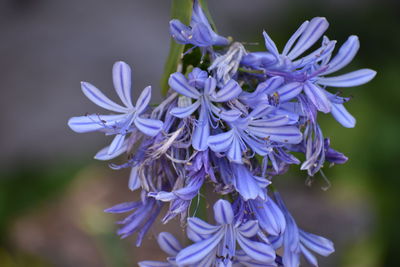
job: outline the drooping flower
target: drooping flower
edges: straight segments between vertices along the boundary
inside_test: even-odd
[[[142,200],[134,202],[128,202],[119,204],[105,210],[105,212],[112,213],[123,213],[127,212],[134,211],[133,213],[117,223],[124,225],[116,232],[123,238],[124,238],[138,231],[136,242],[136,246],[140,246],[144,236],[152,225],[160,212],[163,205],[161,201],[158,201],[153,198],[149,198],[145,196],[142,191]]]
[[[237,242],[246,255],[255,260],[262,262],[266,264],[270,263],[274,263],[275,257],[275,251],[268,245],[259,241],[255,241],[251,238],[256,236],[259,230],[257,221],[249,220],[245,222],[241,221],[235,221],[234,211],[231,205],[228,201],[220,199],[214,205],[214,217],[218,225],[212,225],[194,217],[188,219],[188,237],[195,243],[181,250],[176,257],[176,262],[180,265],[184,266],[193,264],[196,266],[230,266],[235,259]]]
[[[180,20],[174,19],[170,21],[170,34],[178,43],[183,44],[191,44],[197,47],[222,46],[229,44],[229,40],[217,34],[212,28],[207,18],[202,9],[198,0],[194,0],[191,21],[189,26],[184,25]]]
[[[241,113],[236,110],[226,110],[222,107],[219,107],[215,104],[223,103],[235,98],[243,91],[236,81],[232,80],[226,83],[226,85],[218,91],[216,91],[216,81],[214,78],[210,77],[204,80],[204,76],[206,73],[197,68],[195,68],[188,80],[182,73],[177,72],[171,75],[169,79],[169,84],[172,89],[184,96],[195,100],[195,102],[184,107],[177,107],[171,110],[171,114],[179,118],[185,118],[189,116],[198,109],[200,109],[198,117],[196,120],[192,140],[192,145],[194,149],[201,151],[206,150],[208,146],[207,141],[210,134],[210,124],[214,127],[218,120],[232,121],[238,118]],[[200,79],[193,77],[201,77]]]
[[[169,255],[168,259],[167,257],[167,262],[151,261],[142,261],[137,264],[141,267],[176,267],[178,266],[175,259],[176,256],[182,248],[182,247],[179,241],[171,234],[167,232],[162,232],[157,236],[157,241],[160,247],[163,251]]]
[[[115,135],[113,140],[107,151],[108,157],[110,159],[122,153],[126,144],[125,139],[127,135],[137,129],[144,134],[150,136],[155,136],[161,130],[163,123],[162,121],[147,118],[143,115],[150,101],[151,95],[151,86],[145,88],[139,97],[135,106],[132,104],[131,95],[131,69],[125,62],[116,62],[113,67],[113,80],[115,89],[124,106],[118,104],[108,98],[98,89],[91,84],[86,82],[82,82],[82,91],[89,99],[97,105],[110,111],[122,113],[118,115],[103,115],[95,114],[78,117],[72,117],[68,122],[69,127],[76,132],[81,133],[95,131],[100,131],[104,132],[108,135]]]
[[[318,263],[316,257],[310,252],[312,251],[323,256],[327,256],[334,252],[334,247],[331,241],[323,237],[303,231],[304,230],[299,229],[294,219],[287,209],[279,193],[275,191],[274,195],[278,205],[285,217],[286,223],[286,229],[283,234],[275,237],[271,235],[270,240],[272,245],[276,250],[283,245],[283,265],[286,267],[296,267],[300,265],[300,255],[303,255],[308,262],[313,266],[317,267]]]

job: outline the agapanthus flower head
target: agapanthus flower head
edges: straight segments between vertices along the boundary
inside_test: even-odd
[[[320,175],[325,179],[322,169],[325,165],[344,164],[349,158],[331,147],[331,139],[326,137],[318,120],[318,113],[330,113],[343,127],[352,128],[357,120],[343,107],[350,99],[328,88],[357,86],[370,81],[377,74],[371,69],[362,69],[338,76],[329,76],[350,63],[358,51],[360,44],[357,36],[350,36],[334,56],[336,42],[323,35],[329,24],[325,18],[317,17],[303,23],[290,38],[281,53],[267,32],[263,32],[266,52],[249,52],[242,43],[232,42],[216,33],[210,24],[198,0],[194,0],[190,25],[185,25],[175,18],[170,23],[170,34],[188,52],[199,49],[203,56],[200,60],[196,54],[189,60],[179,54],[177,70],[169,70],[168,84],[170,88],[165,99],[153,109],[148,108],[151,96],[151,87],[145,87],[134,106],[131,99],[131,69],[125,62],[116,62],[113,68],[113,80],[115,89],[122,103],[118,104],[108,98],[90,83],[82,82],[82,91],[96,105],[118,114],[104,115],[95,114],[71,118],[67,124],[76,132],[98,131],[115,136],[110,145],[100,150],[94,158],[101,160],[110,160],[127,152],[127,161],[108,165],[114,170],[130,168],[128,189],[141,193],[140,201],[119,204],[105,211],[111,213],[131,213],[118,223],[122,225],[118,232],[123,238],[136,233],[138,247],[158,217],[166,224],[176,217],[180,218],[181,226],[186,226],[186,235],[193,243],[185,248],[169,233],[161,232],[157,239],[161,249],[169,255],[165,262],[143,261],[138,264],[142,267],[204,266],[233,267],[276,266],[299,267],[301,255],[313,266],[317,266],[317,260],[313,253],[326,256],[334,252],[333,243],[328,239],[301,230],[285,205],[274,184],[275,179],[293,166],[305,171],[309,177]],[[198,210],[209,207],[211,190],[218,199],[213,206],[215,224],[210,224],[200,217],[204,212]],[[308,52],[321,38],[322,42],[314,51]],[[162,214],[163,205],[169,205],[167,212]],[[295,153],[302,154],[300,162]]]

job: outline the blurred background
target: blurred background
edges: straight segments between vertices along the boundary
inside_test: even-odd
[[[93,155],[110,141],[101,134],[75,134],[66,125],[69,117],[99,111],[81,92],[79,82],[83,80],[93,83],[113,98],[111,73],[112,63],[122,59],[133,67],[135,97],[147,85],[153,85],[154,102],[161,100],[159,82],[169,47],[168,25],[170,1],[108,0],[0,0],[0,115],[2,128],[0,136],[0,266],[134,266],[139,259],[162,259],[166,256],[156,246],[154,238],[158,232],[167,230],[177,232],[182,242],[186,242],[180,230],[175,230],[178,221],[163,226],[157,225],[150,231],[141,248],[135,248],[133,236],[121,241],[115,234],[117,216],[102,213],[103,209],[118,203],[138,199],[127,188],[128,172],[108,170],[107,164],[93,160]],[[326,185],[322,177],[316,177],[310,187],[305,184],[307,174],[294,171],[276,180],[299,225],[308,231],[328,237],[335,242],[336,253],[327,258],[319,258],[321,266],[358,266],[363,267],[398,266],[400,251],[400,231],[398,227],[400,216],[400,179],[396,171],[400,158],[399,132],[400,70],[400,1],[366,0],[322,0],[318,1],[260,0],[235,1],[229,0],[209,1],[209,8],[220,33],[239,41],[260,42],[248,49],[263,50],[262,29],[267,30],[280,48],[300,23],[315,16],[326,16],[331,25],[326,35],[342,44],[350,34],[359,35],[361,48],[355,60],[346,70],[368,67],[378,71],[377,77],[368,85],[343,90],[345,95],[353,95],[353,100],[346,106],[358,121],[356,129],[344,129],[329,116],[321,116],[321,123],[334,148],[346,154],[350,159],[347,164],[324,170],[332,185],[326,192],[321,189]]]

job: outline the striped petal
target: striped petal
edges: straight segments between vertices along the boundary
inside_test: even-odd
[[[176,258],[177,265],[183,266],[197,263],[203,259],[216,247],[223,237],[224,231],[220,230],[209,238],[198,242],[190,246],[185,248],[179,252]]]
[[[176,107],[171,110],[170,113],[171,114],[176,117],[181,118],[185,118],[189,116],[195,111],[197,110],[200,105],[200,101],[197,101],[192,104],[188,106],[184,107]]]
[[[215,100],[215,102],[226,102],[231,100],[237,97],[241,94],[242,90],[240,86],[235,80],[231,79],[226,83],[222,89],[217,92],[214,98]]]
[[[232,122],[236,120],[240,117],[242,113],[240,111],[233,109],[229,110],[223,110],[218,114],[221,119],[227,122]]]
[[[95,131],[105,129],[112,129],[112,127],[126,120],[128,115],[124,114],[120,115],[104,115],[92,114],[90,115],[82,116],[78,117],[74,117],[70,118],[68,122],[68,126],[74,131],[78,133],[82,133]]]
[[[136,189],[140,188],[141,184],[140,180],[138,176],[138,168],[137,166],[133,166],[131,170],[129,179],[128,184],[128,188],[132,191],[136,190]]]
[[[323,34],[326,30],[328,28],[329,24],[325,18],[321,17],[314,17],[310,22],[307,26],[307,27],[301,35],[299,39],[296,43],[294,47],[290,52],[288,55],[289,58],[293,60],[299,56],[305,51],[311,47]]]
[[[102,149],[98,152],[97,153],[94,158],[98,160],[103,160],[103,161],[112,159],[117,157],[127,151],[128,147],[128,140],[125,140],[123,145],[117,150],[112,154],[108,154],[109,148],[109,146],[106,147]]]
[[[202,104],[199,118],[196,123],[192,139],[192,144],[193,148],[199,151],[203,151],[207,149],[208,145],[207,146],[207,141],[210,133],[210,129],[207,111],[204,106]]]
[[[309,23],[309,21],[306,21],[302,23],[302,24],[290,38],[286,44],[283,50],[282,55],[286,56],[289,52],[291,49],[293,45],[300,36],[305,30],[307,27]]]
[[[356,119],[350,114],[344,106],[343,104],[332,104],[332,109],[331,113],[335,119],[337,121],[343,126],[347,128],[354,128],[356,123]]]
[[[220,228],[220,226],[215,226],[207,223],[200,219],[196,217],[191,217],[187,219],[188,227],[189,229],[195,233],[201,236],[205,236],[213,234],[217,232]]]
[[[277,59],[279,56],[279,52],[277,48],[275,43],[273,41],[269,36],[266,31],[263,31],[264,41],[265,39],[265,45],[268,51],[271,52]]]
[[[212,150],[216,152],[224,152],[228,150],[232,143],[234,136],[233,130],[230,130],[230,131],[219,134],[213,136],[209,136],[208,141],[208,145],[210,148]]]
[[[114,155],[123,148],[124,143],[126,135],[124,134],[117,134],[114,138],[108,149],[107,153],[110,155]]]
[[[356,71],[355,71],[345,74],[339,76],[331,77],[323,77],[319,78],[317,82],[320,84],[327,86],[338,87],[349,87],[358,86],[364,84],[368,82],[374,78],[376,74],[376,71],[369,69],[361,69]]]
[[[214,211],[214,217],[217,222],[222,225],[225,224],[232,224],[234,217],[233,210],[231,205],[228,201],[221,199],[215,203],[213,207]]]
[[[188,38],[191,34],[191,28],[185,25],[180,21],[176,19],[174,19],[169,22],[169,26],[170,34],[177,42],[181,44],[186,44],[190,42],[188,42]]]
[[[128,202],[124,203],[118,204],[112,207],[105,210],[104,211],[108,213],[123,213],[131,211],[141,206],[141,203],[139,202]]]
[[[234,134],[232,141],[231,146],[228,151],[227,156],[230,161],[237,163],[242,163],[242,151],[240,139],[235,135]]]
[[[253,259],[258,261],[265,262],[270,262],[274,261],[275,257],[275,252],[273,248],[271,246],[264,243],[253,241],[249,239],[248,239],[240,234],[239,235],[238,233],[237,238],[238,243],[243,251],[249,256]]]
[[[272,141],[283,143],[292,144],[297,144],[301,142],[302,140],[302,134],[298,128],[294,126],[267,127],[255,127],[249,126],[248,129],[251,133],[258,137],[268,139]]]
[[[353,35],[349,37],[345,43],[341,46],[338,52],[334,58],[329,62],[329,66],[327,70],[321,73],[321,75],[326,75],[334,72],[343,68],[349,64],[352,61],[359,49],[360,45],[358,37]]]
[[[329,255],[335,251],[334,246],[332,241],[323,237],[313,234],[300,230],[299,230],[301,242],[308,248],[313,251],[319,254],[324,256],[328,256]]]
[[[119,97],[126,107],[130,108],[134,108],[133,107],[131,100],[131,69],[127,63],[121,61],[117,61],[113,66],[113,71],[112,69],[113,77],[113,81],[114,87]]]
[[[326,95],[320,87],[308,81],[304,84],[304,91],[307,96],[310,100],[315,106],[318,110],[325,113],[329,113],[331,110],[331,104],[329,100]]]
[[[178,240],[171,234],[167,232],[162,232],[158,235],[157,240],[159,245],[161,249],[169,255],[172,256],[176,256],[182,248],[182,247]]]
[[[151,86],[147,86],[142,92],[137,100],[136,105],[136,114],[141,114],[147,107],[150,101],[151,97]]]
[[[255,236],[259,230],[258,221],[254,220],[250,220],[245,223],[241,225],[238,229],[238,230],[242,236],[249,238]]]
[[[159,120],[137,117],[134,121],[135,126],[143,133],[146,135],[150,136],[154,136],[158,134],[162,128],[163,124],[163,122]]]
[[[115,102],[111,100],[102,93],[101,91],[91,84],[87,82],[81,82],[81,88],[84,94],[94,103],[99,106],[108,110],[117,112],[121,113],[125,113],[129,110],[127,108],[115,103]]]
[[[213,94],[215,91],[217,84],[217,83],[216,79],[212,77],[209,77],[205,80],[204,85],[204,94],[209,95]]]
[[[289,116],[287,115],[278,115],[267,119],[263,119],[252,121],[251,124],[252,125],[259,127],[275,127],[287,125],[289,122]]]
[[[190,86],[186,78],[182,73],[177,72],[173,74],[172,73],[169,79],[169,86],[178,93],[185,96],[192,98],[197,99],[199,98],[200,94],[193,86]]]
[[[278,93],[279,97],[279,102],[286,102],[292,99],[301,93],[303,86],[301,83],[296,82],[292,82],[283,86],[276,91]]]
[[[301,252],[309,264],[314,267],[318,267],[318,263],[316,258],[305,246],[301,245],[300,244],[300,248]]]

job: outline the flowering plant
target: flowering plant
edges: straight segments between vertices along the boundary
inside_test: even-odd
[[[123,238],[137,232],[137,247],[167,203],[169,208],[161,220],[165,223],[178,216],[186,229],[187,236],[193,243],[185,248],[169,233],[161,232],[157,240],[162,250],[169,255],[166,262],[142,261],[139,266],[299,266],[301,254],[312,266],[317,266],[317,260],[312,252],[326,256],[334,251],[333,243],[326,238],[300,230],[280,195],[272,185],[274,178],[286,172],[291,165],[299,165],[310,177],[318,174],[325,163],[344,164],[348,158],[330,147],[330,140],[325,138],[317,119],[318,112],[329,113],[344,127],[351,128],[355,126],[355,119],[343,105],[351,99],[342,96],[330,88],[358,86],[371,80],[376,74],[373,70],[363,69],[336,76],[330,75],[349,64],[359,49],[359,42],[357,36],[350,36],[334,55],[333,50],[337,42],[323,36],[321,45],[312,52],[306,52],[315,45],[329,26],[325,18],[317,17],[303,23],[290,38],[281,53],[267,33],[263,32],[266,51],[249,52],[242,43],[218,35],[210,23],[199,1],[189,1],[191,15],[188,24],[176,19],[170,21],[170,34],[176,42],[172,47],[184,53],[172,66],[173,72],[168,74],[167,97],[153,109],[149,107],[152,90],[150,86],[144,89],[134,105],[131,96],[131,68],[124,62],[115,63],[112,70],[114,86],[122,104],[115,103],[90,83],[82,82],[82,91],[96,105],[118,114],[107,115],[93,114],[71,118],[67,124],[78,133],[98,131],[115,137],[110,145],[100,150],[94,157],[99,160],[111,160],[126,153],[129,157],[123,165],[110,164],[112,169],[131,168],[128,186],[131,191],[140,190],[140,200],[119,204],[105,211],[112,213],[131,213],[119,223],[123,226],[117,231]],[[206,183],[211,184],[214,192],[220,199],[213,205],[215,225],[195,216],[203,199],[202,189]],[[294,151],[305,155],[303,162],[294,156]]]

